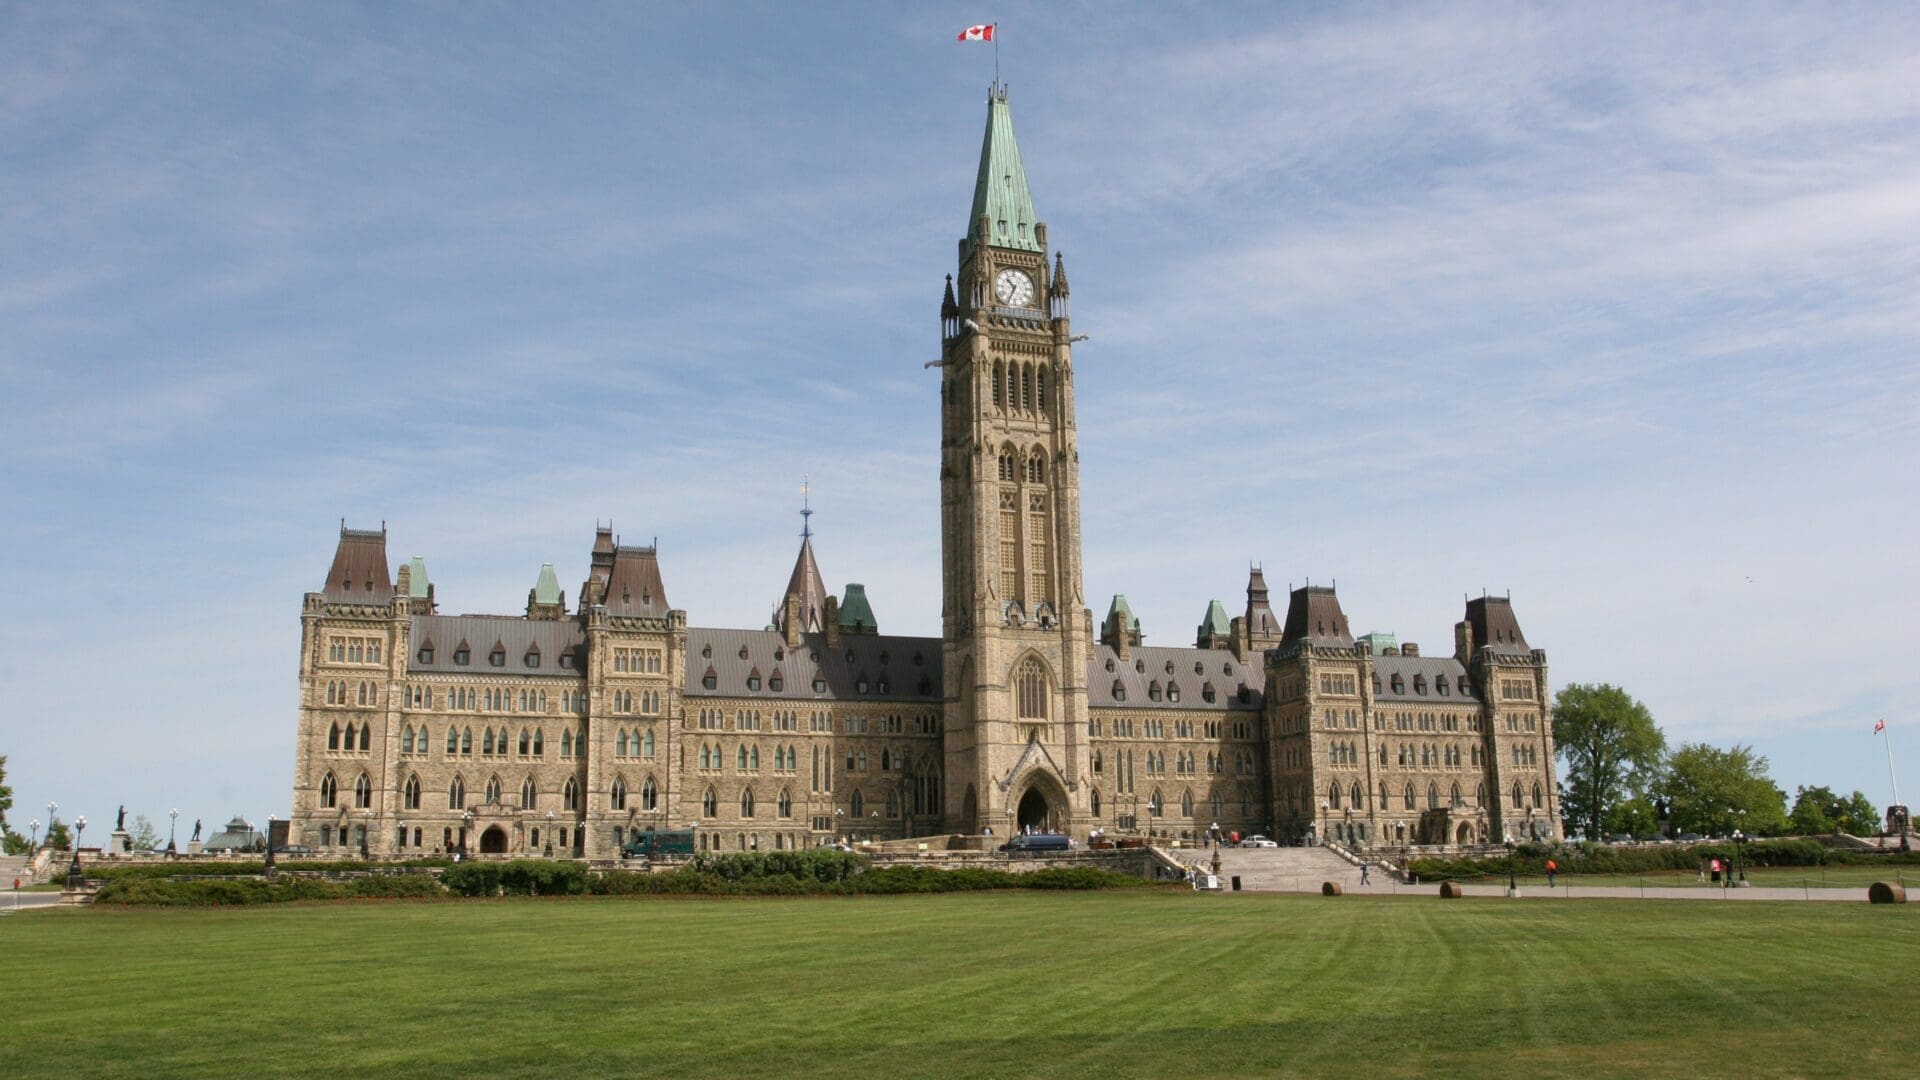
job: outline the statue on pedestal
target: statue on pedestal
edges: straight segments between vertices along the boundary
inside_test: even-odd
[[[202,820],[196,819],[194,825],[193,831],[191,839],[194,843],[200,841],[202,833]]]
[[[124,804],[121,804],[118,809],[116,825],[116,831],[121,832],[125,832],[125,824],[126,810]]]

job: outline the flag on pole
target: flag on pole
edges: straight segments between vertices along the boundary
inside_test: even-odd
[[[1878,720],[1874,729],[1874,733],[1879,733],[1883,731],[1886,726],[1883,718]]]
[[[957,41],[963,42],[972,41],[993,41],[995,24],[982,24],[969,27],[957,36]]]

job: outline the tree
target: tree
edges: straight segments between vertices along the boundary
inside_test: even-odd
[[[71,835],[67,825],[55,816],[49,823],[45,837],[44,846],[56,850],[67,850],[71,844]]]
[[[1605,825],[1608,835],[1623,833],[1637,837],[1651,836],[1658,833],[1659,827],[1656,808],[1645,795],[1638,795],[1615,803],[1608,813]]]
[[[31,845],[29,836],[13,832],[8,832],[0,840],[0,852],[9,855],[23,855],[29,853]]]
[[[6,812],[13,806],[13,794],[10,786],[5,783],[7,757],[0,754],[0,836],[10,835],[11,831],[6,823]]]
[[[1666,742],[1646,707],[1619,688],[1605,684],[1571,684],[1556,694],[1551,722],[1557,750],[1565,761],[1562,809],[1569,824],[1592,840],[1603,835],[1610,811],[1619,802],[1642,793],[1659,767]]]
[[[1878,834],[1882,824],[1877,810],[1865,794],[1857,790],[1844,798],[1826,786],[1801,786],[1797,788],[1789,823],[1791,830],[1797,835],[1814,835],[1842,832],[1857,836]]]
[[[144,815],[136,815],[130,833],[130,844],[135,851],[154,849],[157,845],[157,831],[153,823]]]
[[[1671,823],[1675,831],[1727,836],[1737,829],[1751,835],[1778,835],[1787,829],[1785,793],[1770,780],[1768,760],[1748,746],[1737,745],[1724,750],[1704,743],[1684,744],[1669,757],[1662,787],[1671,802]]]

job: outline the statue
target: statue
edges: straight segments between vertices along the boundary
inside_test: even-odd
[[[202,823],[200,819],[196,819],[194,825],[191,840],[194,842],[200,842],[202,831]]]
[[[126,813],[124,804],[121,804],[118,809],[116,825],[116,832],[125,832],[125,819]]]

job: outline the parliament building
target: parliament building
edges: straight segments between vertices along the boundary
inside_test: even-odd
[[[421,557],[391,569],[385,532],[342,528],[324,586],[304,597],[291,843],[388,855],[465,851],[612,858],[636,830],[694,828],[702,850],[781,850],[841,841],[1043,830],[1198,838],[1212,829],[1377,847],[1559,837],[1545,654],[1527,642],[1506,597],[1467,600],[1448,652],[1353,630],[1332,587],[1293,588],[1276,612],[1261,571],[1252,571],[1237,615],[1209,601],[1188,647],[1149,646],[1122,595],[1096,620],[1083,594],[1078,438],[1068,277],[1032,202],[1003,89],[991,93],[971,212],[940,307],[941,637],[883,635],[861,584],[828,590],[805,529],[793,571],[764,629],[701,628],[670,603],[659,553],[596,527],[585,577],[570,602],[551,564],[541,567],[521,615],[443,615]]]

